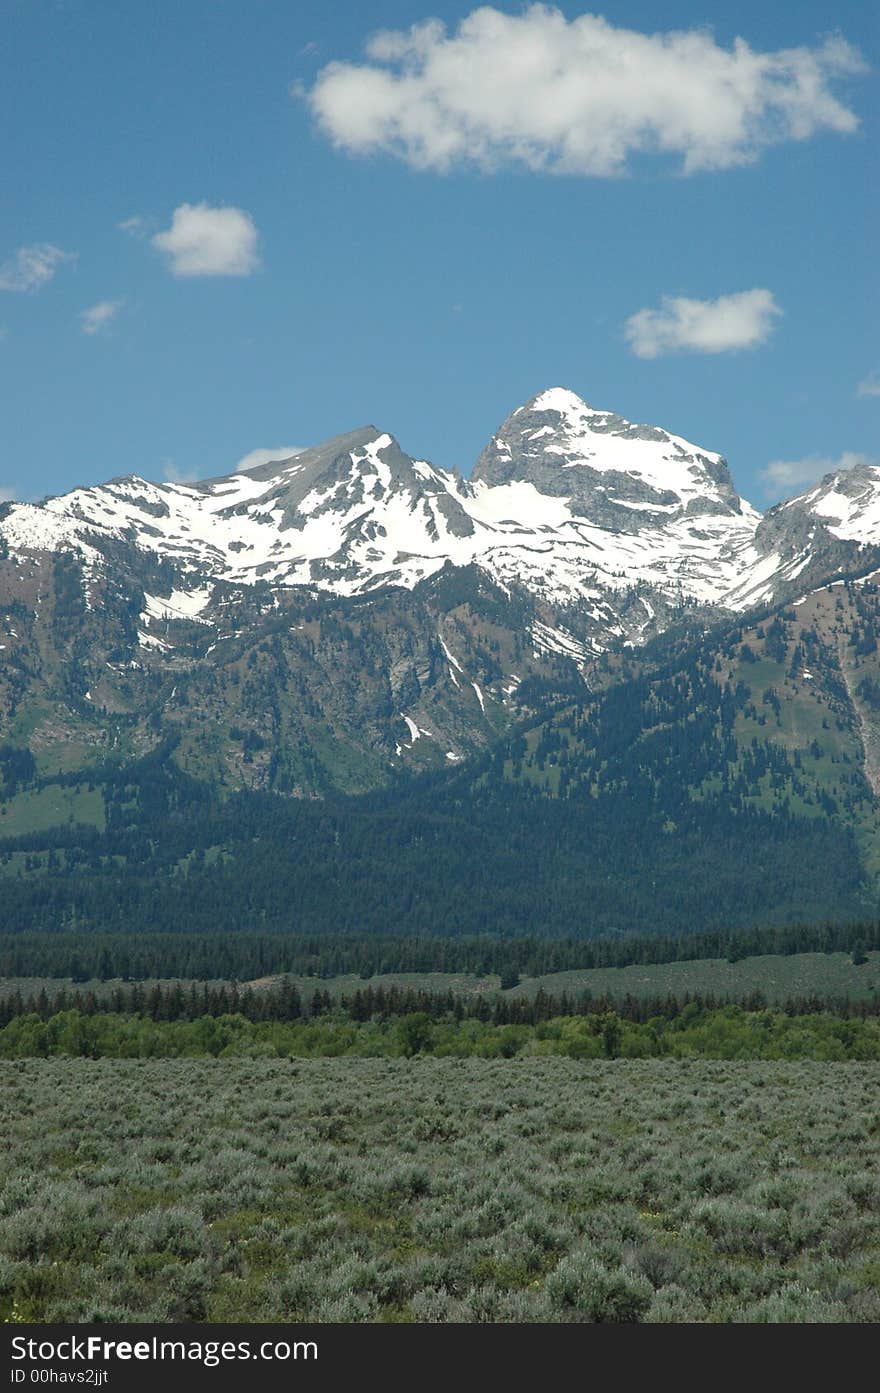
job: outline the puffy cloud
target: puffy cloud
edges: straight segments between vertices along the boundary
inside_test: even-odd
[[[782,313],[771,291],[757,288],[704,301],[682,297],[663,296],[661,309],[642,309],[626,320],[623,333],[634,354],[642,358],[654,358],[663,354],[681,351],[714,353],[754,347],[764,342],[772,331],[774,319]]]
[[[856,390],[857,397],[880,397],[880,372],[872,371],[863,379],[859,383]]]
[[[36,243],[19,248],[14,255],[0,266],[0,290],[19,292],[30,292],[39,290],[52,279],[59,265],[75,258],[75,254],[66,252],[49,243]]]
[[[90,336],[98,334],[107,328],[123,304],[121,300],[111,301],[105,300],[97,303],[80,314],[81,328],[82,333]]]
[[[302,453],[305,447],[287,445],[270,448],[258,448],[251,451],[240,459],[235,466],[233,472],[237,474],[270,462],[285,460],[296,454]]]
[[[726,49],[704,28],[651,34],[614,26],[599,15],[586,14],[569,21],[557,8],[535,3],[514,16],[485,5],[471,12],[452,34],[435,18],[404,31],[379,32],[366,44],[367,63],[333,62],[321,69],[306,98],[318,123],[337,146],[357,155],[388,151],[415,168],[445,171],[467,164],[489,169],[511,164],[558,173],[605,176],[622,173],[631,154],[650,152],[678,158],[685,173],[740,165],[754,160],[765,146],[788,140],[802,140],[824,130],[851,134],[859,118],[831,92],[833,80],[866,70],[858,50],[838,36],[817,45],[759,53],[740,38]]]
[[[760,473],[767,490],[791,490],[797,487],[813,484],[829,473],[850,470],[859,465],[877,463],[868,456],[859,452],[845,451],[837,459],[827,456],[813,455],[790,461],[782,460],[771,461]]]
[[[174,211],[170,228],[151,237],[152,244],[168,256],[172,274],[181,277],[214,276],[247,276],[259,266],[257,251],[258,232],[252,218],[246,211],[233,207],[213,207],[203,202],[198,204],[183,203]]]

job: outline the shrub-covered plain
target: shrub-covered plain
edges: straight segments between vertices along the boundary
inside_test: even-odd
[[[555,1057],[421,1059],[24,1059],[3,1063],[0,1078],[5,1143],[0,1160],[0,1316],[9,1321],[177,1320],[330,1321],[877,1321],[880,1315],[880,1069],[873,1063],[731,1062],[692,1059],[581,1061]]]

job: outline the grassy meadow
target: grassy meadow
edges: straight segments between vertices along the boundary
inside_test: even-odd
[[[330,994],[331,998],[350,997],[363,988],[399,988],[436,993],[450,991],[465,998],[477,996],[534,996],[540,989],[555,997],[567,994],[574,999],[586,992],[597,998],[651,997],[670,996],[681,999],[696,994],[737,1000],[759,991],[769,1004],[814,995],[827,999],[869,1000],[880,992],[880,951],[867,951],[864,962],[857,965],[849,952],[754,955],[732,962],[722,957],[558,972],[523,977],[517,986],[502,990],[498,973],[391,972],[361,976],[353,972],[329,977],[279,973],[245,983],[257,991],[277,987],[283,980],[296,987],[306,1002],[317,989]],[[105,996],[125,985],[119,978],[74,981],[70,978],[20,976],[0,978],[0,998],[19,992],[27,998],[45,990],[50,996],[63,989]],[[142,980],[143,989],[194,985],[190,979],[153,977]],[[213,978],[194,981],[197,989],[234,985],[231,980]]]
[[[6,1130],[0,1166],[0,1315],[7,1321],[452,1321],[847,1322],[880,1321],[880,1066],[871,1063],[442,1058],[413,1059],[21,1059],[0,1066],[0,1100]]]

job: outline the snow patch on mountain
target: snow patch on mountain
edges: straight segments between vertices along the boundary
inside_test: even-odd
[[[143,622],[150,619],[167,620],[185,619],[201,623],[211,622],[200,617],[202,612],[210,602],[212,593],[210,586],[189,592],[174,589],[168,597],[154,596],[145,592],[145,608],[141,615]]]
[[[535,646],[539,651],[559,653],[582,662],[588,655],[588,650],[586,646],[561,627],[555,627],[536,620],[529,629]]]

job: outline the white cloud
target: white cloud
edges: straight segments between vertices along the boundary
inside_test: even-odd
[[[649,152],[680,158],[684,173],[748,164],[769,144],[806,139],[824,129],[849,134],[858,127],[858,117],[831,93],[832,80],[867,70],[858,50],[838,36],[817,45],[759,53],[741,39],[724,49],[705,28],[648,34],[615,26],[600,16],[587,13],[570,21],[555,7],[534,3],[519,14],[507,15],[487,5],[472,11],[451,35],[441,21],[430,18],[407,31],[378,32],[366,45],[367,63],[333,62],[322,68],[306,98],[319,124],[337,146],[357,155],[390,152],[415,168],[445,171],[468,163],[487,170],[510,164],[559,173],[604,176],[622,173],[631,154]]]
[[[0,486],[0,504],[14,500],[16,496],[14,491],[12,488],[5,486]]]
[[[117,229],[137,237],[142,236],[146,233],[147,224],[146,220],[139,215],[135,215],[116,223]]]
[[[172,274],[181,277],[214,276],[247,276],[258,267],[257,245],[258,233],[251,216],[243,210],[233,207],[213,207],[203,202],[198,204],[182,204],[174,211],[170,228],[152,237],[152,244],[169,257]]]
[[[661,309],[643,309],[631,316],[624,325],[624,335],[634,354],[642,358],[654,358],[662,354],[680,351],[715,353],[753,347],[765,342],[772,330],[774,318],[783,313],[770,290],[758,288],[703,301],[690,298],[663,296]]]
[[[859,382],[856,391],[856,395],[860,397],[880,397],[880,373],[876,370],[868,373],[866,377]]]
[[[75,258],[75,254],[66,252],[49,243],[38,243],[19,248],[13,256],[0,266],[0,291],[27,292],[39,290],[52,279],[59,265]]]
[[[82,333],[90,336],[98,334],[107,328],[123,304],[123,300],[109,301],[105,300],[97,303],[80,314],[81,326]]]
[[[306,447],[285,445],[272,448],[258,448],[251,451],[240,459],[235,466],[232,472],[237,473],[252,469],[269,462],[285,460],[294,455],[302,453]]]
[[[771,461],[760,473],[767,490],[775,489],[786,490],[815,483],[827,474],[833,472],[850,470],[859,465],[876,463],[868,456],[860,452],[845,451],[837,458],[813,455],[790,461],[782,460]]]

